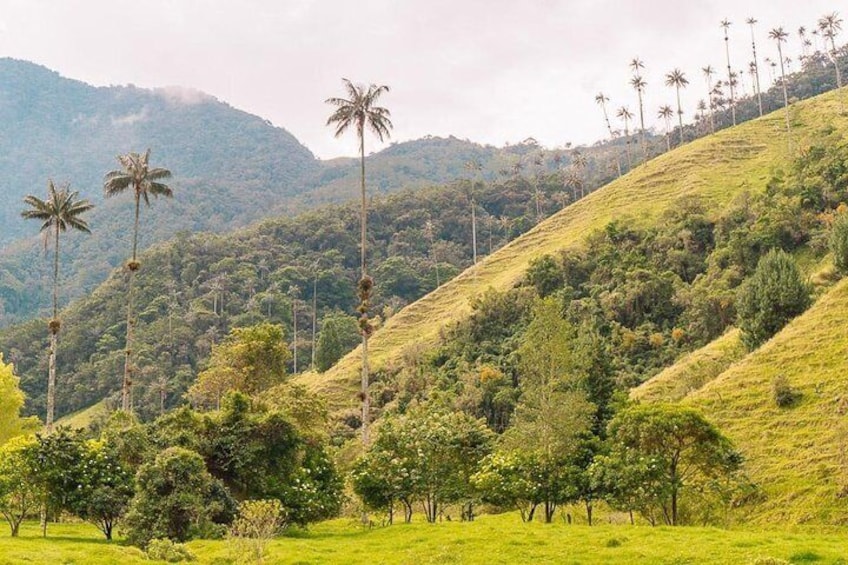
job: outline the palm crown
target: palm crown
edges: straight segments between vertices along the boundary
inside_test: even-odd
[[[327,125],[335,125],[335,136],[339,137],[353,125],[356,125],[357,133],[361,140],[367,126],[382,141],[389,136],[393,126],[388,109],[376,105],[382,94],[389,91],[389,87],[384,85],[380,86],[370,84],[366,90],[364,86],[354,85],[349,79],[342,79],[348,94],[348,98],[328,98],[326,103],[337,107],[336,111],[327,119]]]
[[[70,191],[67,186],[57,190],[52,180],[48,180],[48,197],[44,200],[32,195],[25,196],[24,202],[31,208],[20,213],[24,219],[33,219],[43,221],[40,229],[41,233],[53,227],[63,232],[70,228],[87,233],[91,233],[87,223],[81,215],[93,208],[93,204],[84,199],[78,199],[78,191]]]
[[[118,195],[131,187],[135,194],[136,198],[143,199],[146,205],[150,204],[149,195],[157,196],[173,197],[172,189],[160,181],[171,177],[171,172],[164,168],[150,168],[149,164],[150,148],[144,154],[140,154],[132,152],[125,155],[121,155],[117,157],[122,169],[109,172],[104,176],[104,190],[107,197]]]

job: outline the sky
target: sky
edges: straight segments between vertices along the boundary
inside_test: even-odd
[[[182,86],[202,90],[233,106],[283,126],[322,159],[356,154],[357,146],[353,133],[337,140],[324,122],[331,111],[324,99],[343,95],[341,77],[360,83],[386,84],[392,89],[381,101],[392,113],[392,141],[404,141],[430,135],[455,137],[498,146],[532,137],[547,147],[591,143],[604,137],[606,129],[594,95],[603,91],[610,99],[611,110],[624,106],[638,113],[636,94],[629,85],[629,62],[636,56],[644,62],[646,125],[661,127],[655,116],[660,105],[675,103],[674,91],[664,85],[664,74],[678,67],[691,82],[682,94],[683,113],[691,118],[698,100],[706,98],[706,85],[700,69],[709,64],[726,75],[724,40],[719,21],[729,18],[732,68],[746,70],[751,59],[751,28],[744,21],[753,15],[763,84],[770,82],[763,56],[777,60],[777,49],[767,36],[770,29],[782,25],[791,35],[785,51],[794,60],[800,52],[799,25],[813,29],[818,18],[845,5],[832,0],[379,0],[0,0],[0,56],[29,60],[57,71],[62,75],[98,86],[132,84],[142,87]],[[371,137],[365,142],[368,153],[385,146]],[[751,89],[748,73],[743,74],[743,88]]]

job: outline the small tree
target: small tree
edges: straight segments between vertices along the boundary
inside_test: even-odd
[[[316,348],[316,367],[320,373],[327,370],[345,354],[353,349],[359,340],[359,331],[356,318],[340,312],[335,312],[325,316],[321,322],[321,327]]]
[[[130,543],[143,547],[153,538],[167,538],[173,541],[187,541],[209,522],[210,512],[207,504],[213,481],[201,457],[197,453],[181,448],[175,447],[166,449],[158,455],[155,460],[142,466],[136,478],[136,491],[126,518],[127,539]]]
[[[78,485],[76,491],[70,497],[70,509],[79,517],[94,524],[104,535],[107,540],[111,540],[115,524],[123,515],[133,495],[133,476],[121,463],[113,449],[102,441],[90,441],[85,443],[82,458],[77,464]]]
[[[264,557],[267,544],[282,530],[286,523],[283,506],[279,500],[270,499],[268,500],[247,500],[239,504],[239,513],[230,530],[230,536],[237,541],[239,546],[247,546],[257,562],[261,563]]]
[[[38,507],[44,497],[40,482],[35,473],[36,466],[34,454],[37,446],[34,438],[27,436],[21,436],[7,442],[0,449],[0,512],[9,524],[12,538],[18,536],[20,525],[26,517]]]
[[[792,257],[781,250],[772,250],[760,260],[755,272],[740,290],[737,303],[738,321],[744,343],[751,349],[756,348],[774,335],[792,319],[806,310],[810,303],[809,289]]]
[[[3,356],[0,352],[0,447],[9,440],[24,433],[35,430],[38,426],[38,421],[35,417],[22,418],[21,413],[25,400],[23,392],[19,389],[19,378],[14,374],[12,365],[3,362]]]
[[[704,481],[732,475],[741,465],[741,457],[735,450],[731,442],[697,412],[691,408],[667,405],[633,406],[620,412],[612,420],[609,427],[609,456],[601,460],[611,478],[625,477],[627,484],[642,485],[643,490],[631,494],[642,498],[631,501],[623,501],[620,493],[613,492],[610,499],[614,504],[659,511],[667,525],[679,524],[679,501],[682,493]]]
[[[833,223],[829,240],[829,247],[834,256],[834,264],[838,272],[843,275],[848,274],[848,213],[840,213],[836,218]]]

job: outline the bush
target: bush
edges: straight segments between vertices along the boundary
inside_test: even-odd
[[[795,403],[799,396],[791,387],[787,378],[783,375],[779,375],[773,379],[773,395],[775,403],[778,407],[783,408],[790,407]]]
[[[792,257],[783,251],[772,250],[760,260],[755,272],[741,288],[737,304],[738,324],[742,332],[743,341],[749,349],[754,349],[776,334],[792,319],[806,310],[810,303],[809,289]]]
[[[195,452],[174,446],[161,452],[153,462],[141,466],[136,479],[136,492],[125,521],[127,539],[131,544],[146,547],[152,539],[165,538],[175,541],[186,541],[208,526],[210,519],[210,493],[213,481],[202,458]]]
[[[834,256],[834,264],[838,272],[844,275],[848,273],[848,213],[840,213],[833,222],[829,240],[829,247]]]
[[[239,506],[239,515],[231,527],[231,536],[238,541],[239,546],[245,545],[257,561],[261,562],[264,556],[267,543],[279,533],[285,525],[285,515],[283,507],[279,500],[270,499],[268,500],[250,500],[242,502]]]
[[[164,561],[170,563],[175,563],[185,561],[193,561],[195,557],[184,544],[175,543],[168,539],[154,539],[149,542],[146,553],[148,558],[152,560]]]

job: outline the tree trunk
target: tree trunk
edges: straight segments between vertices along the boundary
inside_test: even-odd
[[[586,501],[585,504],[586,508],[588,525],[591,526],[593,525],[593,506],[591,502],[592,501]]]
[[[682,145],[684,144],[684,140],[683,123],[682,118],[683,114],[681,106],[680,95],[680,89],[679,84],[676,88],[677,102],[679,123],[680,133],[680,144]]]
[[[125,363],[122,387],[122,410],[125,412],[131,412],[131,403],[130,396],[132,384],[132,353],[134,326],[133,311],[134,289],[134,281],[135,273],[139,266],[137,262],[137,244],[139,223],[140,205],[140,197],[136,189],[135,196],[135,211],[132,256],[131,262],[128,265],[129,274],[128,289],[127,316],[127,322],[125,346]]]
[[[725,27],[725,42],[727,62],[728,79],[728,83],[730,94],[730,103],[732,118],[732,123],[734,127],[736,124],[736,113],[734,99],[734,88],[732,80],[732,72],[729,53],[729,39],[727,34],[727,30]]]
[[[361,381],[362,411],[361,415],[362,427],[362,440],[363,446],[367,447],[369,443],[370,407],[368,352],[368,337],[367,328],[362,329],[362,356]],[[367,275],[366,264],[366,243],[367,209],[365,175],[364,130],[364,124],[361,123],[359,128],[360,146],[361,202],[361,219],[360,223],[361,249],[361,279],[365,279]],[[367,317],[367,312],[362,314]]]
[[[763,109],[762,100],[759,77],[759,66],[757,58],[756,49],[756,44],[755,42],[753,25],[751,26],[752,40],[752,46],[753,58],[755,74],[755,84],[757,96],[759,116],[762,117],[763,115]]]
[[[476,208],[473,192],[473,185],[472,183],[471,206],[472,231],[472,235],[473,264],[477,265],[477,239],[476,212],[475,208]]]
[[[544,519],[545,517],[545,523],[551,523],[553,519],[554,514],[556,510],[556,503],[548,500],[549,501],[545,501],[545,514]]]
[[[646,162],[648,159],[646,138],[645,134],[644,115],[642,95],[642,88],[637,89],[640,112],[640,127],[641,145],[643,157],[643,162]]]
[[[52,432],[54,419],[55,403],[56,363],[58,340],[58,333],[60,329],[58,318],[58,291],[59,257],[59,233],[60,231],[58,223],[54,227],[54,244],[53,279],[52,299],[53,315],[48,327],[50,334],[50,350],[48,364],[48,376],[46,418],[45,420],[47,433]]]
[[[605,121],[610,135],[610,142],[612,142],[614,137],[612,128],[609,120],[608,115],[605,104],[601,104],[604,116]],[[621,164],[619,160],[619,156],[616,151],[614,153],[617,170],[618,177],[622,176]]]
[[[530,509],[527,515],[527,522],[529,523],[533,521],[535,513],[537,506],[537,504],[533,504]]]
[[[312,319],[311,363],[312,371],[315,367],[316,341],[317,317],[317,271],[313,280]]]
[[[298,370],[297,339],[297,298],[293,296],[292,302],[293,324],[293,340],[292,344],[293,354],[293,374],[297,374]]]
[[[789,109],[788,94],[785,75],[784,64],[781,45],[778,39],[778,49],[781,62],[781,78],[784,101],[786,126],[787,130],[787,142],[789,151],[791,154],[791,130]]]

